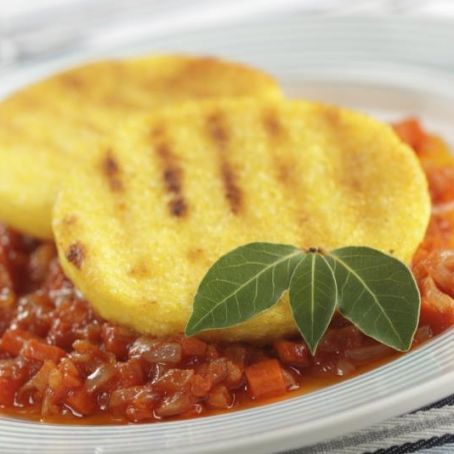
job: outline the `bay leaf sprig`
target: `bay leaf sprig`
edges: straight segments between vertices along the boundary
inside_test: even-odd
[[[294,320],[311,352],[315,352],[319,342],[326,331],[338,304],[338,296],[337,283],[331,265],[325,256],[318,252],[310,252],[303,254],[299,263],[295,269],[290,282],[289,296],[291,304],[290,304]]]
[[[314,248],[303,250],[289,245],[269,243],[251,243],[237,248],[223,256],[213,264],[201,282],[194,299],[192,314],[186,328],[186,335],[194,335],[202,331],[232,327],[248,320],[275,305],[284,292],[288,290],[291,310],[296,325],[312,354],[316,352],[319,343],[325,333],[336,309],[366,335],[397,350],[405,351],[410,348],[419,319],[420,295],[414,278],[408,267],[396,258],[372,248],[355,246],[341,248],[328,252]]]

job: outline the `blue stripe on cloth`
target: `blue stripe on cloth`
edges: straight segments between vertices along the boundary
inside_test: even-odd
[[[413,412],[414,413],[415,413],[419,411],[424,411],[436,408],[442,408],[445,406],[450,405],[454,406],[454,395],[451,395],[441,400]]]
[[[439,437],[433,437],[426,439],[418,440],[417,442],[407,443],[400,445],[393,446],[389,448],[376,450],[367,454],[403,454],[414,453],[422,450],[431,448],[436,447],[440,447],[447,444],[454,443],[454,434],[445,434]]]

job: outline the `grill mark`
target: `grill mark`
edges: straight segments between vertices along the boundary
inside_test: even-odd
[[[168,205],[169,212],[172,216],[180,218],[184,217],[187,213],[188,209],[188,205],[184,196],[183,185],[184,174],[183,170],[178,162],[177,158],[173,153],[169,145],[165,140],[165,133],[162,127],[157,127],[152,132],[152,138],[158,141],[154,148],[156,154],[159,158],[162,168],[162,180],[165,189],[170,198]]]
[[[339,148],[344,151],[343,154],[344,158],[340,162],[340,170],[336,176],[336,180],[340,183],[341,187],[355,195],[355,197],[360,197],[364,194],[367,181],[361,176],[365,174],[364,169],[369,165],[365,160],[364,153],[351,139],[349,132],[349,126],[343,122],[341,111],[338,108],[330,106],[323,106],[321,111],[326,125],[326,129]]]
[[[110,188],[114,192],[119,192],[123,191],[124,187],[121,178],[121,171],[118,163],[114,157],[111,150],[108,149],[102,161],[101,165],[103,173],[107,180]]]
[[[278,139],[282,137],[284,132],[282,125],[275,112],[271,111],[265,113],[263,117],[263,125],[270,139]]]
[[[295,172],[296,165],[289,155],[283,156],[280,151],[285,146],[288,136],[286,131],[277,113],[272,110],[265,112],[262,118],[262,124],[268,139],[271,144],[270,150],[271,158],[270,157],[274,175],[283,192],[284,196],[290,200],[294,200],[299,198],[299,180],[300,176]],[[294,215],[296,223],[304,228],[308,221],[308,215],[303,211],[297,210]]]
[[[81,242],[77,241],[69,246],[66,256],[67,260],[74,265],[77,269],[81,269],[83,263],[85,259],[85,248]]]
[[[229,135],[222,118],[221,114],[216,112],[207,117],[207,125],[208,131],[218,150],[219,162],[219,172],[223,182],[225,198],[229,204],[231,212],[236,215],[241,211],[243,199],[243,195],[237,181],[237,177],[234,170],[227,159],[227,147],[230,140]]]
[[[280,120],[275,111],[268,111],[263,116],[262,121],[263,127],[268,137],[272,144],[272,157],[275,177],[280,184],[285,187],[290,194],[294,192],[296,184],[293,167],[291,162],[286,162],[280,154],[275,152],[275,148],[284,141],[285,135],[285,131]]]

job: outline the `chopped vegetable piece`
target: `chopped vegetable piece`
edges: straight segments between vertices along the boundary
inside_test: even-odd
[[[274,343],[274,347],[278,354],[281,361],[286,364],[304,367],[309,365],[311,361],[310,354],[306,345],[302,342],[296,342],[284,340],[279,340]]]
[[[93,395],[83,388],[71,391],[70,392],[66,400],[66,405],[77,415],[85,416],[93,414],[96,410],[96,401],[93,396]]]
[[[417,119],[413,118],[409,118],[405,120],[400,122],[393,125],[394,130],[401,139],[410,146],[417,151],[421,148],[426,138],[426,134],[421,127]]]
[[[207,344],[203,341],[194,337],[183,337],[180,342],[182,347],[183,353],[186,356],[204,356],[207,350]]]
[[[165,399],[162,403],[156,410],[156,414],[161,417],[167,417],[176,415],[184,413],[188,411],[192,408],[194,402],[190,395],[183,393],[175,393],[175,394]]]
[[[15,393],[20,389],[20,383],[5,377],[0,377],[0,405],[8,406],[13,404]]]
[[[207,402],[211,407],[220,409],[224,409],[228,408],[232,405],[233,401],[232,395],[226,387],[222,385],[219,385],[214,388],[210,392],[208,396]]]
[[[258,398],[278,396],[284,394],[286,390],[286,386],[281,366],[277,360],[273,359],[268,359],[247,367],[245,372],[247,377],[248,389],[252,397],[257,399]]]
[[[29,340],[34,338],[34,335],[30,332],[19,329],[10,329],[4,333],[0,343],[0,348],[4,351],[9,353],[12,355],[18,355],[21,351],[25,343]]]
[[[40,361],[50,360],[54,362],[54,363],[58,363],[60,359],[64,357],[66,353],[64,350],[58,347],[45,344],[36,339],[30,339],[25,345],[23,349],[22,353],[26,358],[33,359]]]

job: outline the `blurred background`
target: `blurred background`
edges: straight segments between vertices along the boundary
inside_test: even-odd
[[[296,15],[307,17],[341,17],[358,15],[403,17],[411,16],[443,18],[454,17],[454,0],[241,0],[39,0],[0,0],[0,70],[8,66],[26,61],[55,57],[83,51],[94,52],[122,47],[127,43],[147,40],[150,45],[177,48],[179,43],[165,41],[164,37],[185,33],[211,27],[225,27],[247,21],[274,21],[278,15],[290,10]],[[179,47],[184,49],[185,43],[181,41]]]
[[[345,74],[360,70],[372,78],[386,67],[388,75],[394,67],[393,81],[403,68],[412,75],[408,83],[414,83],[415,70],[435,71],[454,76],[454,0],[92,0],[0,0],[0,97],[21,86],[58,70],[84,61],[115,56],[150,53],[182,52],[217,56],[245,62],[262,68],[284,80],[291,93],[292,78],[299,81],[310,78],[319,80],[330,71]]]

